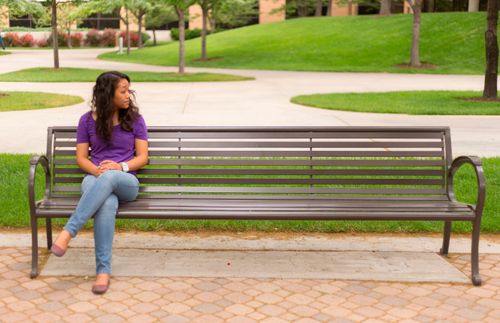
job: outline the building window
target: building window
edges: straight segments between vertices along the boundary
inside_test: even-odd
[[[117,10],[110,14],[104,14],[100,13],[94,14],[84,19],[78,27],[95,29],[102,30],[106,28],[120,29],[120,12],[121,11]]]
[[[35,28],[36,26],[35,22],[33,19],[32,15],[25,15],[27,16],[13,17],[9,17],[9,26],[12,27],[18,27]]]

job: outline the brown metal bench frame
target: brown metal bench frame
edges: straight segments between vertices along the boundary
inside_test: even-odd
[[[471,269],[473,285],[480,285],[479,264],[479,248],[480,227],[485,198],[485,181],[481,161],[478,157],[464,156],[452,159],[449,127],[150,127],[150,164],[138,174],[141,184],[141,193],[137,201],[121,205],[116,218],[165,219],[250,219],[291,220],[428,220],[445,222],[441,255],[448,256],[452,221],[468,221],[472,223]],[[52,218],[69,218],[78,198],[79,184],[83,175],[73,159],[76,127],[49,127],[46,156],[33,156],[30,162],[29,183],[29,200],[32,235],[32,279],[38,275],[38,219],[45,218],[48,250],[52,243]],[[476,173],[478,192],[475,206],[457,202],[452,188],[455,172],[464,164],[472,165]],[[45,172],[45,192],[42,200],[35,201],[35,177],[38,164]],[[218,169],[207,168],[212,162]]]

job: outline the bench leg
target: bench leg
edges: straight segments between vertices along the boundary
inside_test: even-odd
[[[481,286],[482,282],[479,272],[479,245],[480,227],[480,223],[473,223],[472,238],[471,259],[471,263],[472,283],[476,286]]]
[[[443,242],[442,247],[440,251],[440,254],[444,256],[448,256],[450,239],[451,231],[451,221],[445,221],[443,237]]]
[[[51,218],[46,218],[46,230],[47,242],[47,246],[48,250],[50,250],[52,246],[52,229]]]
[[[34,278],[38,276],[38,230],[37,221],[36,217],[32,216],[31,217],[32,248],[32,264],[30,276],[32,278]]]

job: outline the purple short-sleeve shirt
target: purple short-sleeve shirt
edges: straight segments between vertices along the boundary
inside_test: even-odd
[[[89,143],[91,151],[91,160],[96,166],[105,160],[111,160],[118,163],[122,162],[126,162],[134,158],[135,154],[135,139],[148,140],[147,128],[143,117],[139,115],[133,123],[133,130],[129,131],[123,130],[119,124],[113,127],[111,142],[107,143],[96,135],[96,123],[92,116],[92,112],[90,111],[81,116],[77,129],[77,144],[84,143]]]

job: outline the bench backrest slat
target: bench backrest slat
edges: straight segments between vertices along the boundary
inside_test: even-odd
[[[293,199],[305,194],[316,195],[320,198],[355,198],[360,195],[373,195],[380,198],[399,199],[421,199],[438,200],[446,197],[446,171],[451,162],[451,151],[449,129],[437,127],[388,128],[368,127],[209,127],[149,127],[150,146],[150,164],[137,174],[141,182],[141,194],[153,198],[156,194],[189,197],[218,194],[226,196],[244,196],[248,198],[255,195]],[[54,170],[52,194],[79,194],[83,175],[76,165],[75,155],[76,127],[55,127],[49,129],[48,155]]]

